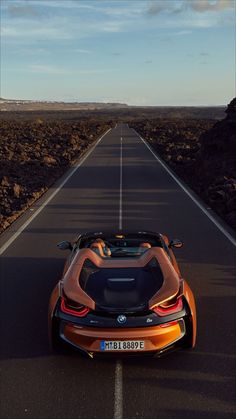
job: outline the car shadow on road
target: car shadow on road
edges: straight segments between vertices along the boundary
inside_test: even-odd
[[[47,317],[49,298],[51,291],[59,279],[63,268],[63,258],[43,258],[39,257],[18,257],[8,257],[2,258],[1,267],[1,337],[1,358],[21,358],[36,357],[49,354],[48,336],[47,327]]]

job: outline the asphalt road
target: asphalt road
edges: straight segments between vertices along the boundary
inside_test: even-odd
[[[206,418],[223,419],[236,417],[235,396],[235,276],[236,251],[234,246],[168,174],[133,130],[121,124],[106,135],[83,163],[59,191],[2,254],[1,267],[1,327],[1,400],[0,411],[2,419],[77,419],[82,418],[125,419],[144,418],[159,419]],[[56,248],[56,243],[64,239],[72,240],[77,233],[91,230],[118,229],[120,222],[124,229],[154,230],[165,233],[171,238],[181,238],[186,245],[175,252],[182,271],[195,293],[198,312],[198,338],[195,350],[177,352],[160,359],[141,358],[125,359],[118,363],[113,359],[90,360],[75,354],[55,355],[50,353],[47,337],[47,309],[50,293],[60,276],[65,254]],[[23,222],[38,210],[51,191],[19,220],[1,238],[3,244],[18,231]],[[121,160],[121,135],[123,139]]]

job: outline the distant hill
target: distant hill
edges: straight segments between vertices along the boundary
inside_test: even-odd
[[[23,100],[19,100],[0,98],[0,111],[25,111],[54,110],[54,111],[61,110],[85,110],[114,109],[118,109],[127,108],[129,105],[122,103],[110,103],[88,102],[74,102],[52,101],[41,101]]]

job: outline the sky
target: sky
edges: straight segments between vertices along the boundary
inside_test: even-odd
[[[236,0],[51,0],[1,0],[1,83],[0,96],[9,99],[92,102],[118,102],[132,105],[173,106],[226,105],[235,95],[235,51],[236,47],[235,30]]]

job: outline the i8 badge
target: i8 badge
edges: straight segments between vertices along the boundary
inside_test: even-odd
[[[127,319],[125,315],[119,315],[117,318],[117,322],[121,324],[124,324],[125,323]]]

